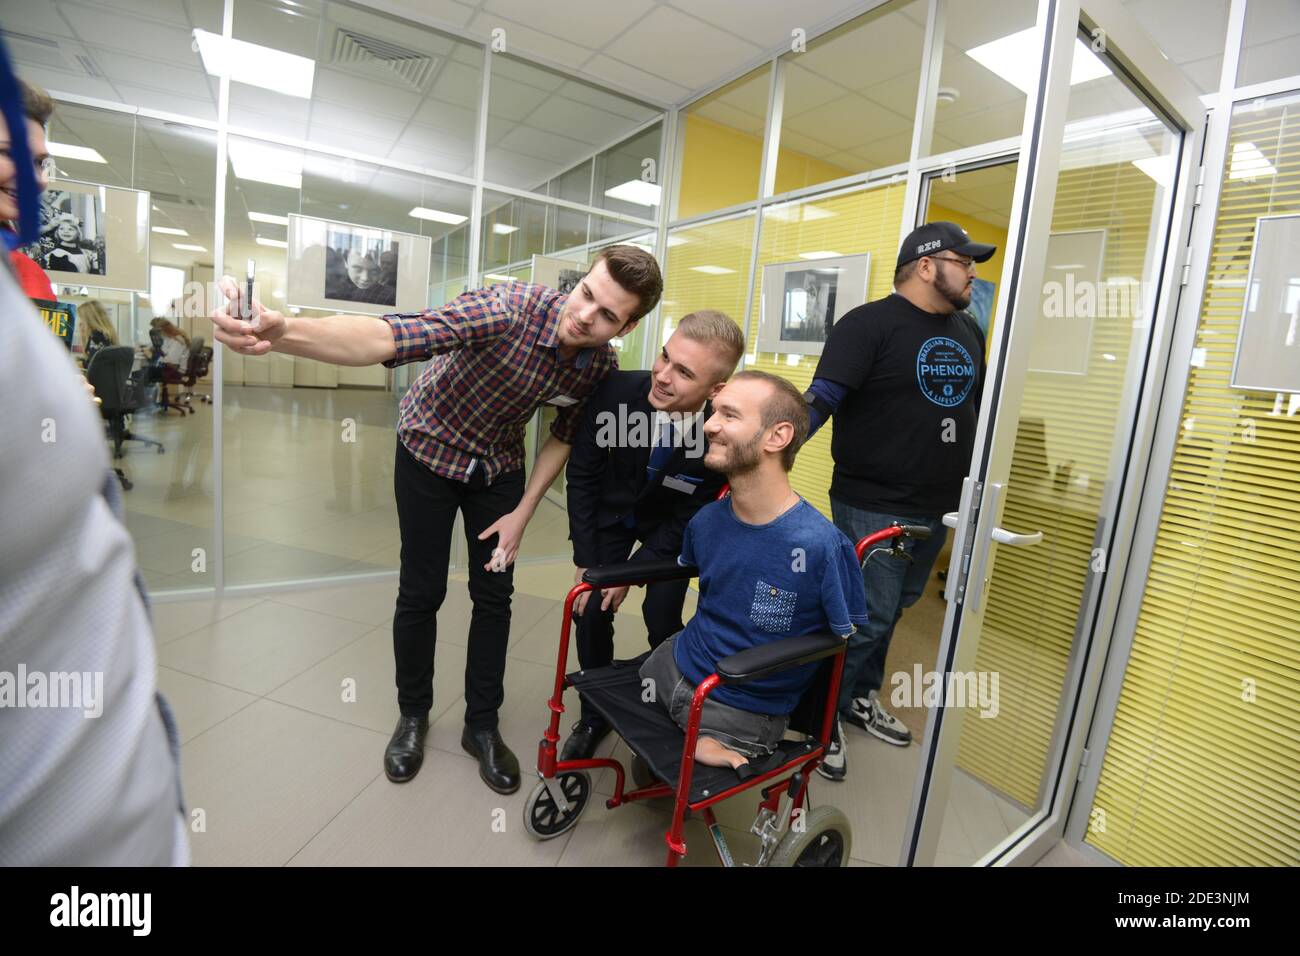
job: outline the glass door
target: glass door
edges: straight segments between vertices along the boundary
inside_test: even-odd
[[[1016,40],[1045,66],[1031,75],[1008,66],[1005,81],[1025,83],[1029,98],[1004,257],[990,333],[988,379],[971,468],[959,510],[944,520],[956,532],[944,590],[948,603],[935,671],[927,677],[933,697],[902,855],[904,865],[969,865],[1004,862],[1052,809],[1064,785],[1061,758],[1075,720],[1079,688],[1129,466],[1134,422],[1152,395],[1144,388],[1165,272],[1172,269],[1168,237],[1187,130],[1196,123],[1180,88],[1178,112],[1153,91],[1140,66],[1162,56],[1122,9],[1106,3],[1107,23],[1097,23],[1086,1],[1042,0],[1032,41]],[[996,72],[1004,60],[990,57],[988,69]],[[1155,66],[1159,83],[1170,76]]]

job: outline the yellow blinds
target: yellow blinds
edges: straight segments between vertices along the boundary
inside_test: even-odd
[[[1244,104],[1234,112],[1222,191],[1183,415],[1140,616],[1091,816],[1090,845],[1128,865],[1294,865],[1300,862],[1300,414],[1300,396],[1237,390],[1229,385],[1258,216],[1300,213],[1300,97]]]

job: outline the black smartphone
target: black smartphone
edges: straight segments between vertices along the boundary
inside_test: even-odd
[[[247,260],[247,272],[245,293],[241,302],[241,318],[248,322],[253,320],[253,299],[255,279],[255,260],[251,258]]]

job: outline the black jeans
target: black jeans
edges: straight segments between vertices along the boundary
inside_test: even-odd
[[[499,518],[517,508],[525,485],[523,469],[501,474],[488,486],[478,470],[467,483],[440,477],[412,456],[398,441],[395,468],[395,492],[401,538],[400,584],[393,624],[393,637],[399,707],[403,716],[424,717],[432,708],[434,664],[437,629],[436,615],[446,595],[451,539],[456,511],[461,511],[468,548],[469,590],[473,606],[468,637],[468,655],[465,676],[465,724],[473,730],[495,729],[504,695],[503,685],[510,621],[510,603],[513,590],[513,566],[502,573],[484,570],[497,543],[495,536],[480,542],[477,536]]]
[[[650,648],[656,648],[665,640],[683,629],[682,614],[689,581],[683,580],[648,584],[642,607]],[[613,661],[614,611],[601,611],[602,591],[592,591],[583,614],[579,619],[575,630],[579,662],[583,670],[607,665]],[[600,529],[597,538],[597,557],[601,565],[627,561],[637,541],[635,531],[621,527]],[[584,698],[581,713],[584,718],[599,719],[597,711],[588,707]]]

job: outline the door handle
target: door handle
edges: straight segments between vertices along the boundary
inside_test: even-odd
[[[950,529],[957,529],[960,516],[960,512],[950,512],[942,515],[942,522],[944,526]]]
[[[965,593],[965,602],[967,609],[974,610],[980,605],[986,583],[984,575],[992,542],[1020,547],[1038,545],[1043,539],[1042,531],[1038,531],[1028,534],[1019,534],[994,526],[990,532],[990,543],[982,547],[975,547]],[[993,520],[999,515],[998,504],[1005,487],[1003,483],[998,482],[990,484],[985,505]]]
[[[1017,534],[995,526],[991,533],[991,539],[997,543],[1020,547],[1038,545],[1043,539],[1043,533],[1039,531],[1027,534]]]

